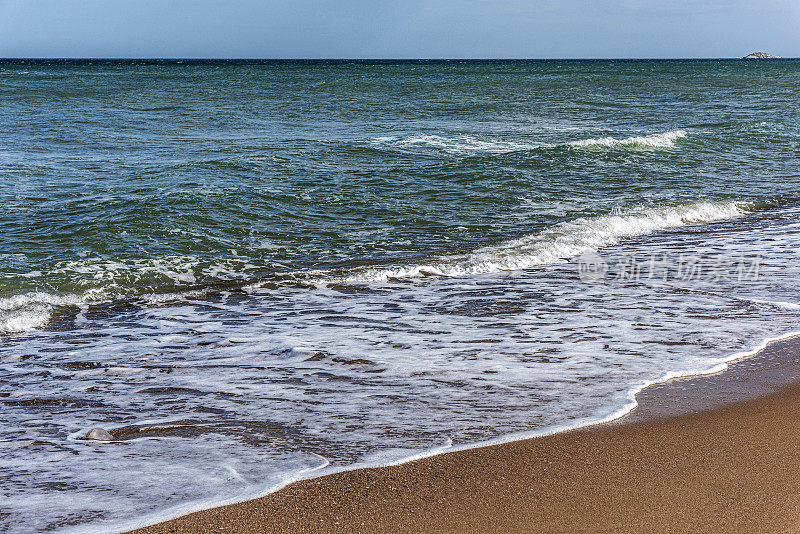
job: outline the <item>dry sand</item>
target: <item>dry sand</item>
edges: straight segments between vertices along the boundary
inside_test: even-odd
[[[358,470],[295,483],[267,497],[234,505],[203,511],[138,531],[144,533],[185,532],[459,532],[794,532],[800,531],[800,345],[796,340],[774,343],[764,353],[738,363],[719,375],[675,381],[649,388],[638,397],[640,405],[631,415],[615,423],[545,437],[441,455],[393,467]]]

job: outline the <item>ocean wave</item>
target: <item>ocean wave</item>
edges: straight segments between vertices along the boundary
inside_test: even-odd
[[[25,294],[0,299],[0,334],[4,333],[9,334],[23,332],[44,326],[51,320],[54,309],[60,306],[77,306],[82,307],[86,305],[85,300],[75,295],[59,296],[43,292],[30,292]]]
[[[223,258],[213,260],[184,255],[184,256],[147,257],[139,258],[132,257],[111,259],[91,257],[61,262],[47,272],[46,277],[67,281],[69,286],[63,285],[58,286],[74,288],[74,292],[84,295],[87,300],[98,301],[119,298],[141,296],[143,287],[149,292],[158,293],[170,292],[208,283],[212,281],[224,282],[250,279],[256,273],[265,269],[269,265],[247,259]],[[38,273],[38,278],[43,277],[42,273]]]
[[[114,260],[93,257],[62,262],[46,272],[36,271],[19,275],[19,277],[61,288],[62,292],[31,291],[0,299],[0,334],[14,334],[39,328],[49,323],[57,309],[71,307],[86,309],[90,306],[123,299],[141,299],[154,306],[201,294],[203,289],[194,289],[198,284],[202,285],[214,280],[221,283],[249,280],[260,267],[247,261],[237,260],[202,261],[190,256],[174,256],[161,258],[131,258]]]
[[[467,135],[448,137],[437,135],[414,135],[402,137],[392,136],[373,138],[370,143],[377,145],[386,145],[403,148],[413,148],[417,147],[438,149],[451,154],[460,154],[477,152],[490,153],[503,153],[517,151],[537,149],[549,145],[539,144],[521,143],[492,140],[491,141],[483,140]]]
[[[662,133],[646,136],[637,136],[620,139],[609,137],[596,138],[570,142],[568,145],[574,147],[624,147],[647,148],[674,148],[676,140],[687,136],[687,132],[683,130],[674,130]]]
[[[543,265],[560,263],[583,254],[616,244],[624,239],[689,225],[718,221],[738,217],[748,213],[748,205],[738,201],[710,202],[701,201],[676,206],[641,208],[618,214],[612,214],[591,218],[581,218],[558,224],[539,233],[476,250],[467,254],[442,257],[426,263],[385,268],[366,268],[333,281],[337,283],[382,282],[393,280],[434,276],[453,277],[525,269]]]
[[[116,260],[92,257],[63,262],[52,270],[52,274],[80,275],[82,280],[86,280],[93,284],[99,281],[111,283],[121,280],[132,280],[140,283],[154,281],[166,282],[179,284],[186,283],[192,283],[196,281],[196,271],[201,262],[196,258],[191,256],[174,256],[162,258],[140,258],[120,259]]]
[[[635,136],[624,138],[605,137],[593,138],[562,143],[525,143],[494,140],[484,140],[468,135],[449,137],[433,135],[389,136],[373,138],[369,141],[374,145],[382,145],[403,148],[431,148],[451,154],[467,154],[476,153],[499,154],[511,152],[563,147],[580,148],[590,147],[603,148],[620,148],[643,149],[674,148],[676,140],[688,136],[686,130],[673,130],[666,132],[643,136]]]
[[[377,283],[434,276],[455,277],[524,269],[563,262],[585,253],[616,244],[625,239],[688,225],[724,220],[744,215],[749,212],[749,205],[735,201],[720,202],[696,202],[674,206],[641,208],[590,218],[581,218],[561,223],[537,233],[458,255],[442,256],[417,264],[382,267],[362,267],[343,275],[335,271],[308,271],[277,273],[268,281],[251,282],[257,266],[244,262],[221,262],[206,264],[193,258],[181,257],[144,260],[115,261],[92,259],[68,262],[55,271],[61,274],[81,274],[95,285],[63,296],[42,292],[33,292],[0,299],[0,334],[12,334],[42,327],[50,321],[56,309],[70,306],[83,308],[113,300],[135,298],[156,306],[202,295],[209,280],[224,283],[233,282],[245,290],[301,283],[316,286],[339,284]],[[198,282],[197,275],[202,275],[203,283]]]

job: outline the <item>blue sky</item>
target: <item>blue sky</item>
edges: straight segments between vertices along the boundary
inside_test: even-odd
[[[800,57],[800,0],[412,0],[396,1],[366,0],[227,0],[0,0],[0,57],[251,57],[274,58],[549,58],[648,57],[739,57],[757,49],[789,57]]]

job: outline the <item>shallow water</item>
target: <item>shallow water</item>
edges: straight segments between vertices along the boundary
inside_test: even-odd
[[[800,62],[673,61],[609,62],[262,62],[0,62],[0,202],[0,403],[1,526],[5,531],[116,529],[262,493],[290,479],[354,465],[396,461],[421,452],[596,421],[629,408],[633,391],[664,377],[708,370],[765,339],[797,329],[800,184],[798,170]],[[79,439],[96,425],[113,432],[115,443],[96,443]]]

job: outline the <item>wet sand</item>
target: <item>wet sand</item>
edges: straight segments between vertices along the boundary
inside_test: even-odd
[[[212,532],[637,532],[800,532],[800,341],[796,338],[773,343],[762,353],[731,365],[728,370],[715,375],[677,380],[647,388],[637,398],[640,407],[616,422],[551,436],[439,455],[394,467],[364,469],[298,482],[264,498],[195,513],[137,531],[141,533]]]

